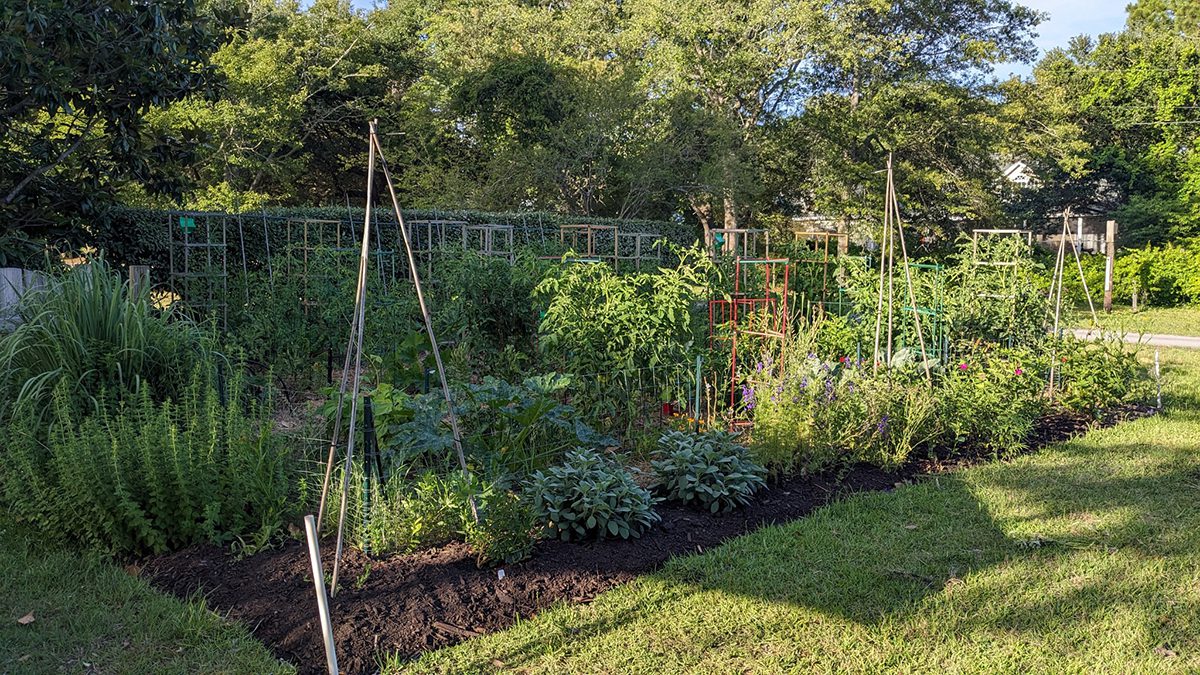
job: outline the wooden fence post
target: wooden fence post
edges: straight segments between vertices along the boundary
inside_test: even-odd
[[[130,288],[130,295],[135,298],[139,296],[142,290],[149,287],[150,281],[150,267],[143,265],[130,265],[128,269]]]

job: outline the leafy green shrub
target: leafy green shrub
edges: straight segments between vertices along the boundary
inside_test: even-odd
[[[816,323],[816,331],[815,348],[818,356],[831,360],[838,360],[842,357],[856,356],[867,342],[864,330],[865,326],[853,322],[845,317],[834,315],[827,315]]]
[[[187,382],[186,376],[200,363],[208,361],[208,346],[203,331],[171,309],[156,309],[146,286],[134,291],[102,259],[76,267],[51,281],[46,288],[26,294],[19,311],[24,323],[0,341],[0,396],[17,406],[28,404],[44,408],[60,383],[65,383],[63,391],[76,405],[95,401],[102,391],[117,399],[146,387],[159,400],[178,398]]]
[[[157,553],[201,542],[228,543],[237,539],[250,549],[268,544],[292,513],[296,499],[291,459],[281,439],[271,433],[266,407],[244,400],[240,376],[234,373],[223,395],[198,368],[176,402],[155,403],[148,388],[116,404],[99,394],[95,413],[80,419],[69,395],[69,383],[63,380],[53,392],[48,431],[26,405],[19,409],[5,431],[8,445],[0,475],[0,494],[11,515],[53,538],[123,554]]]
[[[468,482],[458,470],[443,474],[427,471],[413,478],[395,474],[373,490],[369,506],[365,499],[366,487],[361,465],[356,463],[352,469],[347,506],[346,537],[352,544],[376,554],[397,552],[405,553],[463,540],[474,550],[480,566],[516,562],[528,557],[536,541],[536,522],[531,507],[519,497],[497,485],[484,485],[473,476]],[[330,504],[340,505],[342,482],[336,471],[330,494]],[[324,528],[330,532],[337,527],[339,508],[327,508]],[[480,522],[475,522],[470,503],[474,498]],[[311,477],[317,483],[321,476]]]
[[[653,510],[654,499],[648,491],[638,485],[628,470],[595,450],[579,448],[568,453],[562,463],[533,474],[525,490],[540,522],[545,524],[550,534],[565,541],[596,537],[619,536],[623,538],[637,537],[661,518]]]
[[[537,327],[538,315],[533,306],[532,292],[551,264],[541,259],[523,246],[515,253],[513,262],[503,258],[460,249],[446,249],[435,262],[434,275],[438,282],[433,300],[439,337],[470,342],[476,349],[491,350],[507,344],[530,352]]]
[[[1020,236],[981,237],[976,243],[963,234],[944,268],[943,318],[950,341],[977,340],[1018,345],[1032,343],[1046,332],[1047,296],[1045,288],[1049,285],[1030,245]],[[938,307],[935,298],[932,302],[918,302],[927,307]],[[898,279],[896,289],[903,288]]]
[[[765,486],[766,469],[752,460],[747,449],[735,443],[733,435],[723,431],[698,434],[670,430],[660,438],[658,450],[651,461],[657,480],[657,488],[668,498],[688,504],[696,504],[712,512],[727,511],[748,504],[753,493]]]
[[[517,495],[501,490],[495,490],[484,495],[479,502],[479,524],[468,518],[465,524],[465,540],[475,553],[478,566],[517,563],[529,557],[536,542],[537,520],[531,506]]]
[[[697,301],[707,299],[714,267],[701,250],[680,251],[681,260],[676,267],[621,275],[605,264],[562,264],[542,280],[535,290],[535,297],[546,309],[539,331],[539,347],[543,354],[561,370],[581,376],[579,393],[589,401],[589,408],[601,408],[631,398],[625,375],[674,367],[688,368],[696,341],[706,327],[694,309]]]
[[[1114,298],[1128,302],[1136,291],[1141,305],[1168,306],[1190,303],[1200,303],[1200,239],[1194,239],[1180,244],[1168,243],[1161,247],[1149,246],[1124,252],[1117,260],[1114,266]]]
[[[557,461],[567,449],[580,444],[599,446],[615,444],[615,440],[597,433],[577,417],[574,407],[560,401],[573,378],[558,373],[528,377],[517,385],[490,377],[456,392],[455,401],[465,450],[469,458],[489,476],[520,475]],[[446,473],[451,467],[445,461],[453,453],[453,436],[446,420],[444,398],[440,391],[419,395],[408,394],[386,381],[371,388],[376,431],[384,463],[388,467],[421,468]],[[337,389],[325,388],[328,398],[320,410],[331,421],[336,409]],[[349,416],[350,399],[343,400],[344,415]]]
[[[228,300],[227,340],[245,350],[251,360],[272,366],[283,375],[297,378],[323,372],[328,351],[332,348],[337,366],[344,351],[355,302],[357,254],[325,246],[315,246],[306,251],[304,267],[297,253],[272,257],[273,276],[260,269],[230,275],[227,290],[218,289]],[[378,259],[371,258],[366,313],[365,350],[386,355],[394,348],[398,336],[408,336],[421,327],[415,295],[410,285],[400,282],[382,289],[376,280]]]
[[[1139,362],[1135,352],[1118,338],[1093,341],[1080,340],[1068,335],[1057,343],[1056,353],[1059,360],[1056,378],[1055,399],[1069,410],[1098,415],[1104,410],[1121,404],[1147,400],[1150,396],[1150,383],[1146,367]]]
[[[698,249],[681,250],[679,265],[651,272],[619,274],[606,264],[564,263],[547,275],[535,289],[535,298],[545,309],[537,343],[542,356],[561,370],[577,375],[572,393],[578,409],[586,411],[588,421],[603,431],[629,432],[648,409],[688,396],[691,364],[707,326],[696,309],[698,301],[707,298],[717,271],[712,262]]]
[[[938,395],[938,416],[945,428],[947,440],[954,445],[972,445],[998,454],[1023,450],[1034,425],[1046,408],[1042,394],[1045,384],[1044,375],[1047,362],[1026,348],[1005,349],[976,344],[969,351],[970,356],[952,361],[942,373]]]

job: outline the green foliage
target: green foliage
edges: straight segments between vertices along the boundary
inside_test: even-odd
[[[1058,357],[1055,397],[1068,410],[1085,412],[1096,417],[1105,410],[1127,403],[1149,401],[1151,391],[1147,368],[1138,361],[1136,351],[1129,349],[1123,341],[1114,336],[1098,341],[1087,341],[1068,336],[1057,342],[1054,352]]]
[[[480,253],[453,248],[442,251],[434,267],[434,276],[438,283],[434,291],[433,303],[439,338],[466,341],[477,351],[485,352],[482,365],[486,366],[492,351],[509,346],[525,352],[532,352],[532,342],[537,330],[537,317],[532,298],[533,290],[545,273],[550,263],[538,259],[529,247],[523,245],[516,253],[512,262],[497,256],[486,256]]]
[[[737,444],[729,432],[717,431],[699,434],[670,430],[659,439],[659,448],[651,462],[656,478],[656,488],[669,499],[689,504],[695,504],[712,512],[727,511],[749,504],[751,495],[765,486],[766,469],[752,461],[748,449]]]
[[[536,521],[529,505],[518,496],[495,484],[483,484],[473,476],[469,482],[460,471],[425,471],[413,478],[396,472],[374,487],[368,504],[365,478],[361,465],[352,467],[347,498],[347,537],[350,542],[374,554],[406,553],[463,540],[475,551],[479,566],[518,562],[528,557],[536,541]],[[341,504],[342,482],[339,470],[335,474],[330,493],[329,504]],[[334,508],[327,510],[325,528],[336,529],[339,512]],[[473,499],[480,519],[477,524],[471,508]]]
[[[563,403],[559,399],[572,383],[572,377],[556,374],[549,374],[528,378],[518,386],[486,376],[481,384],[468,386],[462,401],[461,418],[472,455],[487,467],[490,475],[524,474],[556,461],[570,447],[581,444],[594,447],[616,444],[614,439],[598,434],[580,419],[574,407]]]
[[[178,99],[201,86],[212,35],[193,0],[115,3],[99,0],[64,3],[47,0],[21,0],[0,4],[0,136],[4,141],[0,149],[0,218],[7,228],[24,230],[49,239],[81,243],[87,231],[83,227],[126,180],[137,179],[150,188],[168,188],[174,177],[153,174],[153,161],[176,154],[183,148],[166,140],[160,144],[146,143],[141,116],[152,106]]]
[[[493,489],[479,501],[479,524],[469,519],[465,525],[465,541],[476,554],[477,563],[480,567],[503,564],[513,564],[526,559],[531,555],[536,541],[537,521],[531,506],[518,495],[504,491]]]
[[[1010,209],[1020,218],[1055,220],[1065,207],[1100,209],[1120,222],[1122,244],[1129,247],[1200,235],[1200,155],[1197,151],[1200,129],[1192,123],[1196,94],[1196,67],[1200,53],[1190,26],[1195,26],[1191,4],[1150,1],[1132,4],[1126,30],[1094,38],[1083,36],[1047,53],[1034,71],[1034,80],[1014,87],[1022,108],[1012,138],[1012,153],[1031,164],[1040,184],[1021,191]]]
[[[560,401],[573,380],[568,375],[549,374],[527,378],[517,385],[488,376],[478,384],[469,384],[455,391],[455,401],[464,448],[470,462],[489,476],[522,475],[557,461],[568,448],[581,444],[596,446],[614,445],[616,441],[595,431],[580,419],[574,407]],[[377,438],[387,473],[414,465],[437,471],[447,470],[453,449],[453,435],[445,415],[445,400],[440,391],[412,395],[386,381],[370,388],[366,395],[372,399]],[[330,426],[336,409],[337,388],[329,387],[324,390],[328,398],[320,410]],[[342,404],[344,419],[348,419],[351,402],[348,395]]]
[[[1167,307],[1183,304],[1200,304],[1200,238],[1193,238],[1178,245],[1170,243],[1160,247],[1147,246],[1141,249],[1134,249],[1122,253],[1114,266],[1114,297],[1127,301],[1137,292],[1140,304]]]
[[[382,21],[372,24],[348,2],[318,0],[304,6],[291,2],[221,3],[208,6],[209,20],[223,32],[223,39],[211,56],[212,90],[158,106],[147,114],[147,124],[159,134],[169,138],[197,139],[186,168],[195,188],[181,204],[188,208],[242,211],[303,196],[327,202],[344,198],[343,168],[365,161],[364,133],[367,122],[385,106],[393,87],[404,88],[417,74],[416,36]]]
[[[815,327],[817,332],[814,342],[814,347],[818,356],[828,360],[837,360],[845,356],[858,354],[867,342],[865,324],[855,322],[845,317],[838,315],[827,315],[820,320]]]
[[[1012,345],[1028,344],[1040,338],[1047,330],[1048,309],[1046,288],[1050,284],[1043,277],[1030,245],[1020,236],[981,236],[976,243],[966,236],[960,237],[955,252],[950,256],[945,274],[945,319],[950,342],[981,340]]]
[[[941,375],[938,392],[938,418],[945,429],[945,438],[954,445],[981,448],[996,454],[1023,451],[1035,423],[1045,410],[1046,402],[1043,397],[1048,360],[1028,348],[1002,348],[977,342],[959,359],[953,359]]]
[[[936,397],[924,380],[923,371],[913,358],[902,370],[899,358],[895,370],[873,374],[871,366],[846,355],[835,361],[822,361],[812,349],[813,333],[796,335],[784,346],[783,356],[765,354],[741,386],[741,408],[754,422],[750,443],[755,460],[780,473],[818,470],[840,464],[866,462],[892,469],[905,463],[913,452],[937,436]]]
[[[48,406],[51,394],[62,382],[65,392],[77,405],[97,399],[102,391],[118,399],[147,387],[159,400],[180,397],[186,382],[180,375],[192,372],[200,363],[208,364],[208,342],[202,330],[170,308],[162,311],[155,306],[146,287],[134,291],[101,259],[72,269],[50,281],[45,289],[33,291],[24,296],[19,312],[24,322],[12,333],[0,339],[0,394],[16,405]]]
[[[686,397],[686,387],[682,387],[706,327],[696,308],[698,301],[706,299],[717,273],[711,261],[698,249],[681,250],[677,267],[620,275],[607,265],[595,263],[563,264],[545,278],[535,290],[536,299],[546,308],[539,331],[539,349],[549,364],[576,375],[580,407],[603,428],[623,428],[645,414],[641,407]],[[643,401],[640,395],[648,386],[664,401]]]
[[[579,374],[606,373],[684,362],[695,338],[695,325],[692,306],[695,301],[703,299],[708,288],[711,264],[700,250],[693,249],[683,253],[678,267],[621,275],[605,264],[563,263],[535,288],[535,296],[545,309],[540,328],[540,347],[548,357],[561,362],[568,371]]]
[[[50,407],[48,428],[26,404],[20,407],[5,429],[9,440],[0,482],[4,504],[13,517],[53,539],[122,554],[160,553],[200,542],[233,543],[252,550],[272,542],[292,514],[296,501],[292,458],[280,439],[271,433],[266,406],[246,399],[242,377],[234,372],[222,392],[212,385],[208,374],[197,366],[176,400],[156,403],[148,387],[118,403],[100,394],[94,414],[80,417],[65,379],[56,387]]]
[[[366,481],[360,464],[356,463],[351,470],[347,500],[346,536],[350,542],[373,553],[411,552],[419,549],[444,545],[461,536],[467,522],[471,519],[469,499],[482,490],[476,480],[469,483],[459,472],[441,474],[428,470],[411,479],[399,472],[393,473],[375,490],[368,504],[366,497]],[[342,497],[343,476],[340,468],[333,476],[328,504],[339,505]],[[329,530],[336,529],[339,516],[339,508],[327,508],[324,527]],[[322,477],[313,475],[313,479],[319,482]]]
[[[626,539],[639,536],[661,518],[653,509],[654,499],[648,491],[638,485],[629,471],[613,460],[594,450],[580,448],[567,453],[562,463],[534,473],[525,488],[525,493],[531,501],[539,521],[546,527],[548,534],[566,541],[590,538],[620,537]]]

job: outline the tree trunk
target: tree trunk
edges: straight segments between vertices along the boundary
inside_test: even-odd
[[[689,196],[688,201],[702,228],[704,245],[706,249],[711,251],[713,246],[712,217],[712,211],[711,204],[704,198],[697,196]]]
[[[725,189],[723,196],[723,210],[724,222],[723,227],[727,229],[737,229],[739,226],[737,214],[737,205],[731,190]],[[737,235],[727,235],[725,238],[724,249],[727,253],[736,254]]]

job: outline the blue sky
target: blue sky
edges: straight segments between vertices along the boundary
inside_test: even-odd
[[[1054,47],[1065,46],[1073,36],[1084,34],[1095,36],[1102,33],[1119,31],[1124,26],[1126,6],[1129,0],[1020,0],[1021,4],[1049,14],[1049,18],[1038,27],[1035,42],[1043,54]],[[997,68],[997,75],[1003,76],[1012,73],[1028,75],[1032,67],[1022,64],[1011,64]]]

